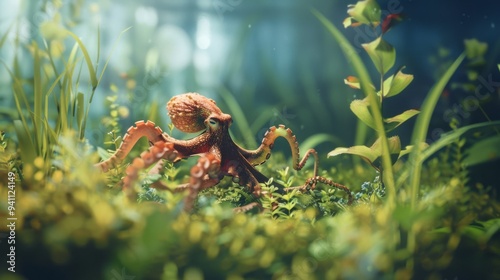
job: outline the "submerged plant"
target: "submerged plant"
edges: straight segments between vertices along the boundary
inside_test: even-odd
[[[18,71],[12,71],[12,91],[20,97],[19,123],[24,131],[23,116],[33,139],[50,139],[49,152],[27,156],[21,133],[16,147],[12,130],[0,134],[0,174],[16,173],[16,237],[17,275],[22,278],[93,279],[125,278],[168,279],[440,279],[468,278],[495,279],[500,277],[499,205],[494,188],[480,183],[473,184],[467,166],[486,162],[497,150],[498,134],[490,128],[500,125],[499,121],[460,126],[454,121],[450,131],[424,149],[414,145],[414,161],[395,161],[403,152],[395,138],[387,136],[405,117],[392,122],[382,116],[380,108],[401,77],[411,78],[399,70],[394,73],[384,72],[378,91],[367,82],[367,70],[355,54],[350,55],[359,79],[347,78],[347,83],[373,94],[365,99],[354,102],[354,110],[380,134],[372,145],[344,148],[345,153],[363,153],[372,165],[384,173],[376,175],[370,168],[358,170],[338,164],[319,173],[316,168],[295,173],[287,164],[285,156],[276,152],[267,160],[271,147],[269,141],[253,159],[268,163],[255,170],[272,178],[259,181],[257,186],[265,195],[258,198],[234,183],[245,173],[237,168],[238,175],[219,180],[217,186],[200,192],[192,213],[182,211],[183,194],[155,190],[158,183],[176,186],[193,174],[167,161],[158,174],[147,174],[137,187],[139,204],[130,200],[121,192],[113,189],[125,174],[126,164],[121,165],[108,176],[97,171],[94,165],[99,155],[104,158],[134,141],[133,132],[121,139],[118,102],[113,96],[117,91],[111,86],[112,96],[108,97],[110,115],[95,120],[90,116],[88,122],[104,121],[107,130],[113,131],[105,144],[109,151],[101,149],[96,153],[81,133],[82,123],[77,114],[85,114],[93,87],[92,78],[85,84],[82,72],[88,72],[85,56],[78,56],[79,44],[67,53],[75,54],[74,60],[68,60],[65,52],[56,58],[46,49],[39,47],[42,85],[42,110],[35,110],[35,89]],[[345,21],[350,24],[382,25],[383,34],[397,20],[397,16],[376,21],[378,14],[373,1],[361,1],[350,7],[351,18]],[[215,131],[227,123],[208,118],[214,111],[219,119],[225,116],[216,110],[180,115],[180,106],[173,110],[181,118],[174,124],[185,129],[202,127]],[[319,176],[335,178],[361,187],[346,196],[342,187],[305,189],[293,188]],[[418,119],[434,109],[433,101],[458,65],[454,63],[431,91]],[[67,96],[66,110],[44,111],[43,106],[62,106],[60,92],[68,88],[72,89],[85,88],[83,108],[79,109],[79,94]],[[0,190],[0,216],[8,217],[8,189],[2,180]],[[259,202],[264,212],[235,213],[232,208]],[[316,14],[335,35],[346,52],[354,50],[326,19]],[[286,135],[295,152],[297,145],[286,129],[277,126],[265,139]],[[336,141],[332,135],[316,134],[305,145]],[[155,144],[140,157],[145,164],[161,153]],[[412,143],[427,131],[427,114],[420,122]],[[148,126],[144,129],[165,140],[151,123],[140,122],[136,127]],[[40,112],[49,116],[40,122],[44,129],[35,131],[34,122]],[[229,108],[235,119],[244,120],[244,115],[238,106]],[[63,115],[67,116],[67,129],[54,133]],[[243,124],[241,134],[251,136],[254,126]],[[10,234],[5,222],[0,228],[0,241]],[[225,91],[224,101],[228,104],[237,104],[237,100]],[[75,71],[61,70],[67,61],[74,61]],[[409,180],[410,176],[420,176],[416,190]],[[293,163],[301,164],[298,153],[292,152]],[[51,57],[60,75],[51,73]],[[12,277],[9,271],[0,271],[0,278]],[[207,165],[199,165],[193,171],[207,170]],[[421,165],[421,173],[413,174],[416,169],[415,164]],[[131,166],[136,169],[142,162],[135,160]],[[350,199],[356,201],[352,207],[346,207]],[[388,69],[382,64],[380,73]],[[382,50],[375,48],[375,55]]]
[[[392,118],[383,118],[381,109],[384,98],[393,96],[400,93],[412,81],[413,76],[402,73],[400,68],[395,74],[384,80],[384,76],[393,65],[395,61],[395,50],[390,44],[384,41],[382,36],[388,29],[391,20],[399,15],[390,15],[382,21],[380,8],[374,0],[364,0],[350,6],[348,12],[350,16],[344,22],[345,27],[365,24],[375,28],[381,21],[387,24],[382,25],[380,36],[372,42],[362,45],[380,74],[380,87],[377,92],[371,82],[366,68],[355,50],[335,26],[316,10],[312,11],[338,42],[345,55],[349,59],[357,73],[358,78],[348,77],[344,82],[354,88],[363,90],[366,96],[364,100],[356,100],[351,103],[351,109],[359,119],[369,127],[373,128],[377,131],[378,139],[371,147],[363,146],[356,146],[349,148],[338,148],[329,154],[333,156],[345,153],[359,155],[367,161],[383,175],[383,182],[388,190],[388,201],[386,211],[398,211],[394,208],[410,202],[410,211],[414,211],[423,206],[419,203],[420,193],[420,182],[422,167],[424,160],[443,147],[455,141],[466,131],[480,127],[491,127],[496,125],[500,122],[483,123],[462,128],[458,131],[449,133],[429,146],[424,142],[428,131],[432,113],[439,97],[447,83],[465,57],[465,53],[461,54],[453,64],[445,71],[437,82],[430,90],[422,106],[413,131],[410,149],[402,152],[399,138],[388,138],[386,133],[418,113],[416,110],[409,110]],[[410,152],[410,158],[403,167],[404,171],[397,180],[399,188],[397,190],[392,164],[403,154]],[[416,250],[417,231],[422,230],[416,226],[408,227],[407,250],[413,254]],[[475,52],[470,50],[472,46],[477,50],[480,45],[468,43],[466,47],[468,53],[482,54],[482,51]],[[414,259],[407,259],[407,268],[413,269]],[[408,183],[404,183],[407,176],[411,177]],[[404,193],[397,199],[396,193]]]
[[[364,99],[351,101],[350,108],[362,123],[378,132],[378,139],[369,147],[363,145],[346,148],[337,148],[329,153],[328,156],[336,156],[342,154],[351,154],[359,156],[366,161],[380,173],[381,181],[389,185],[390,191],[394,192],[394,187],[392,165],[402,156],[410,152],[412,145],[402,149],[399,137],[395,136],[387,138],[387,133],[391,131],[412,117],[418,114],[418,110],[411,109],[392,117],[382,117],[382,109],[385,99],[398,95],[412,82],[413,76],[402,72],[403,66],[393,74],[386,77],[387,72],[394,66],[396,58],[396,50],[392,45],[383,39],[383,35],[388,31],[391,26],[389,22],[395,18],[399,19],[399,15],[390,14],[382,21],[380,8],[376,1],[359,1],[354,5],[350,5],[347,13],[351,16],[344,20],[344,27],[356,27],[362,25],[367,25],[374,29],[383,22],[379,36],[373,41],[362,45],[380,76],[380,84],[376,93],[375,88],[361,63],[354,63],[356,70],[361,77],[348,76],[343,82],[352,88],[364,91],[366,95]],[[319,14],[315,12],[317,16],[330,30],[335,37],[345,45],[346,43],[336,29]],[[356,53],[349,53],[348,58],[357,57]],[[389,178],[384,178],[384,172],[389,172]]]

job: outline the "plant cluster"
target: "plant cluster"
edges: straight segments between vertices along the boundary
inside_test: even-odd
[[[0,175],[10,171],[18,174],[16,184],[16,254],[23,257],[17,263],[18,278],[35,279],[130,279],[134,278],[175,279],[440,279],[469,278],[494,279],[500,278],[500,204],[492,187],[470,182],[466,164],[481,164],[489,158],[480,150],[495,151],[488,148],[499,137],[490,130],[500,122],[482,123],[461,127],[452,122],[452,130],[430,145],[422,145],[436,101],[450,77],[464,58],[480,61],[485,45],[468,41],[465,53],[445,70],[429,93],[419,114],[412,139],[413,149],[402,149],[397,137],[387,137],[389,132],[417,113],[412,109],[394,117],[383,117],[381,108],[385,99],[401,93],[414,77],[399,70],[387,76],[394,63],[395,49],[381,38],[399,17],[391,14],[383,21],[376,1],[365,0],[349,7],[349,18],[344,21],[345,26],[367,25],[381,30],[380,37],[364,46],[381,79],[377,90],[371,83],[365,66],[350,44],[336,28],[318,12],[314,13],[341,45],[357,74],[346,79],[345,83],[364,92],[367,98],[351,102],[351,109],[364,125],[375,130],[378,137],[373,145],[336,149],[329,155],[354,154],[366,159],[377,172],[358,166],[358,170],[338,164],[320,173],[353,187],[355,204],[348,207],[345,198],[334,189],[321,187],[305,192],[294,189],[288,192],[282,190],[300,185],[311,176],[312,171],[298,172],[289,170],[282,154],[275,152],[261,171],[272,178],[261,189],[269,194],[257,199],[228,179],[200,194],[194,214],[181,211],[184,194],[158,191],[149,186],[162,179],[172,188],[185,181],[188,171],[180,165],[167,164],[159,175],[145,175],[137,203],[131,203],[118,188],[125,169],[121,165],[107,175],[96,172],[94,165],[100,156],[106,158],[120,143],[120,108],[115,97],[108,98],[111,115],[101,118],[113,135],[105,144],[112,149],[95,151],[86,140],[85,128],[93,94],[100,83],[105,67],[99,72],[78,36],[52,22],[43,25],[43,44],[28,44],[34,71],[33,77],[24,77],[15,62],[10,71],[14,104],[18,110],[14,128],[0,135]],[[235,213],[232,208],[258,201],[262,207],[262,212]],[[0,216],[7,217],[7,189],[3,180],[0,184]],[[224,91],[223,96],[227,104],[233,104],[231,112],[240,110],[235,97]],[[307,142],[316,143],[333,139],[331,135],[318,135]],[[468,146],[471,133],[482,133],[485,137]],[[411,157],[407,162],[395,161],[408,151]],[[2,224],[0,237],[9,230]],[[1,270],[0,278],[12,276]],[[85,68],[89,82],[82,79]],[[240,111],[234,118],[244,119]]]

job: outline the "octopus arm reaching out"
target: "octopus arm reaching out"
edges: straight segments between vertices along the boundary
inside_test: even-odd
[[[271,155],[271,151],[274,147],[274,143],[278,137],[282,137],[286,139],[290,146],[292,154],[293,168],[296,170],[301,170],[304,166],[311,153],[314,158],[314,177],[316,177],[318,172],[318,165],[319,159],[316,151],[313,149],[308,149],[301,160],[298,143],[295,136],[289,127],[287,128],[283,125],[279,125],[278,127],[274,126],[269,128],[269,129],[263,137],[261,145],[255,150],[249,150],[239,147],[240,152],[248,161],[253,166],[264,164]]]
[[[151,121],[139,121],[135,123],[135,126],[130,127],[127,131],[120,146],[116,152],[112,156],[106,160],[99,163],[96,166],[100,168],[103,172],[107,172],[110,169],[114,167],[124,159],[140,138],[147,137],[151,145],[159,141],[163,142],[164,140],[163,131]]]

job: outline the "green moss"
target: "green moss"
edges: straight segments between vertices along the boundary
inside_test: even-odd
[[[16,253],[18,257],[16,267],[19,278],[34,279],[268,279],[448,279],[463,278],[494,279],[500,277],[500,204],[494,187],[471,182],[464,164],[469,138],[465,131],[492,126],[486,124],[457,128],[423,152],[425,160],[417,189],[412,189],[406,181],[412,162],[397,161],[392,167],[397,182],[394,197],[395,205],[389,205],[380,176],[369,164],[344,165],[341,161],[323,163],[318,174],[350,187],[355,197],[355,203],[348,207],[346,193],[320,184],[313,190],[302,191],[295,189],[287,192],[282,189],[302,186],[313,174],[312,167],[297,171],[290,169],[290,154],[276,151],[265,164],[257,168],[271,179],[260,187],[268,194],[255,199],[246,188],[225,177],[217,186],[199,193],[193,214],[181,211],[185,194],[154,190],[150,185],[158,180],[173,188],[187,181],[193,160],[167,164],[160,174],[150,175],[142,172],[137,184],[138,201],[130,201],[121,191],[120,185],[128,162],[149,147],[147,142],[138,143],[124,163],[104,174],[97,172],[93,164],[112,153],[119,145],[124,132],[120,124],[124,115],[116,98],[117,86],[110,86],[109,115],[93,119],[87,114],[91,99],[103,75],[98,76],[82,40],[73,38],[75,46],[71,51],[58,53],[32,44],[25,46],[32,51],[36,77],[23,77],[15,62],[11,74],[14,104],[18,109],[15,125],[7,127],[0,135],[0,176],[15,178]],[[97,152],[87,143],[84,123],[102,123],[110,134],[101,144],[109,151],[99,147]],[[89,72],[88,92],[72,94],[81,80],[75,71],[78,49],[82,50],[79,67]],[[0,217],[9,217],[9,191],[15,188],[0,180]],[[333,135],[317,134],[306,141],[310,143],[337,142]],[[234,213],[233,208],[256,202],[263,207],[245,213]],[[244,120],[243,108],[234,105],[230,111],[237,111],[239,120]],[[11,234],[2,222],[0,237]],[[234,98],[225,91],[226,104],[234,104]],[[62,38],[53,38],[49,45],[61,43]],[[248,123],[240,133],[250,134]],[[53,23],[44,28],[59,30]],[[0,271],[0,278],[8,274]],[[407,246],[410,239],[414,246]]]

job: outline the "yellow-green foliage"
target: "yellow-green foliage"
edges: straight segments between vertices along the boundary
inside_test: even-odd
[[[93,165],[108,154],[103,148],[96,151],[88,144],[84,133],[92,96],[103,75],[98,75],[81,39],[52,23],[44,25],[49,47],[32,44],[27,46],[33,56],[34,78],[21,77],[15,68],[11,73],[14,102],[18,109],[17,144],[11,126],[7,135],[0,133],[0,216],[5,222],[9,215],[7,176],[15,173],[16,254],[17,258],[15,279],[408,279],[500,279],[500,206],[491,187],[471,183],[463,164],[465,140],[458,138],[473,126],[464,127],[444,136],[425,151],[418,165],[441,148],[448,145],[444,153],[424,163],[422,174],[408,174],[412,169],[399,162],[390,168],[398,178],[398,185],[393,194],[394,204],[388,203],[380,176],[367,165],[347,166],[337,165],[327,170],[320,170],[320,174],[352,189],[356,202],[347,207],[345,193],[319,184],[315,190],[283,192],[280,188],[300,186],[313,174],[310,167],[299,172],[291,170],[286,155],[277,152],[259,169],[272,179],[261,187],[273,195],[255,199],[245,188],[225,179],[217,186],[200,193],[194,213],[182,212],[184,194],[157,191],[148,187],[152,181],[161,180],[172,188],[186,181],[193,162],[189,160],[167,165],[160,175],[147,175],[142,171],[138,185],[143,185],[137,202],[127,199],[120,190],[120,180],[125,174],[125,165],[145,147],[138,144],[125,163],[103,175]],[[119,107],[114,98],[109,97],[110,115],[101,119],[112,134],[109,148],[116,149],[120,142]],[[263,212],[235,213],[232,208],[257,201],[262,205]],[[87,93],[77,93],[80,77],[76,68],[87,69],[89,76]],[[410,188],[403,182],[411,175],[421,178],[418,188]],[[4,237],[12,233],[3,221],[0,226],[1,248],[6,244]],[[72,39],[73,48],[68,54],[62,51],[62,40]],[[245,119],[236,103],[231,110],[239,120]],[[223,95],[227,104],[235,104],[235,99],[226,91]],[[53,113],[53,97],[63,110]],[[2,270],[0,277],[11,276],[10,272]],[[248,134],[250,130],[246,124],[242,129]],[[331,139],[320,134],[318,139]],[[416,243],[408,247],[408,240]],[[66,36],[56,37],[61,32]]]
[[[478,214],[488,218],[498,217],[498,204],[491,202],[485,193],[469,196],[470,192],[457,177],[445,177],[431,188],[425,188],[415,213],[402,203],[394,212],[376,200],[360,200],[353,206],[332,216],[324,216],[313,206],[306,209],[295,207],[292,215],[268,215],[264,213],[234,213],[231,206],[210,199],[192,215],[181,211],[183,194],[159,193],[164,202],[132,203],[106,186],[105,176],[96,172],[92,164],[97,160],[86,143],[79,141],[73,133],[61,137],[58,142],[54,171],[47,177],[42,173],[43,159],[36,158],[32,169],[24,169],[24,177],[32,183],[23,187],[20,181],[17,190],[18,252],[31,256],[18,262],[21,274],[30,279],[47,276],[76,279],[107,278],[114,273],[123,273],[143,279],[292,279],[326,279],[348,278],[359,279],[400,277],[404,279],[416,274],[443,276],[443,269],[449,267],[466,233],[472,230],[476,236],[472,240],[476,251],[493,254],[500,244],[489,236],[500,220],[491,220],[493,224],[469,226]],[[411,229],[416,232],[418,261],[415,271],[408,271],[404,264],[411,255],[403,245],[401,237]],[[2,185],[1,203],[7,202],[5,189]],[[2,216],[6,217],[6,206],[2,204]],[[427,172],[437,172],[432,166]],[[275,177],[286,175],[283,171]]]

